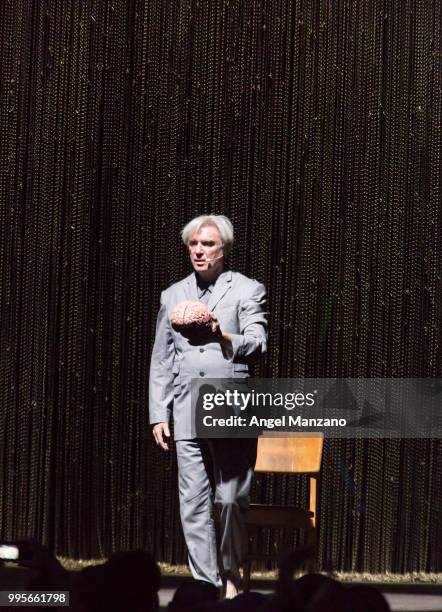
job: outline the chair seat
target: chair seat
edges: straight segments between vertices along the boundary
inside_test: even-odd
[[[246,523],[249,525],[274,528],[294,528],[307,529],[314,528],[314,513],[305,509],[283,506],[259,504],[250,504],[249,508],[246,515]]]

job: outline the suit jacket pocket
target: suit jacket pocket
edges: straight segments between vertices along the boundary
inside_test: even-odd
[[[250,369],[248,365],[246,364],[242,364],[238,363],[238,364],[234,363],[233,366],[233,371],[234,375],[238,375],[240,377],[246,376],[250,373]]]
[[[239,322],[237,306],[234,305],[217,308],[214,311],[221,325],[221,329],[225,329],[225,331],[236,333],[239,331]]]

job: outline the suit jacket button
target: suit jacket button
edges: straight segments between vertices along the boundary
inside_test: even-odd
[[[201,377],[205,376],[205,372],[204,371],[200,371],[199,374]]]
[[[200,347],[202,348],[199,349],[201,353],[204,352],[204,348]]]

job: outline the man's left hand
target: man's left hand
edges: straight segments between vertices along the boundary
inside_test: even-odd
[[[214,318],[209,325],[190,329],[185,333],[182,331],[181,333],[186,336],[192,345],[204,345],[213,342],[217,342],[221,345],[223,352],[227,358],[231,357],[233,352],[232,343],[230,334],[221,330],[220,324],[217,318]]]
[[[186,331],[181,331],[181,333],[187,337],[189,341],[192,345],[197,345],[206,344],[212,342],[220,342],[222,339],[222,333],[220,327],[219,321],[215,318],[210,324],[198,326],[193,327]]]
[[[230,334],[226,332],[222,332],[220,326],[218,319],[214,319],[212,323],[212,333],[214,337],[213,341],[217,341],[220,343],[224,353],[229,358],[232,356],[233,350],[231,338]]]

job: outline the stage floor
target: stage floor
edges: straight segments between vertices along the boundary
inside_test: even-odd
[[[442,612],[442,585],[400,584],[402,585],[383,585],[380,587],[387,599],[393,612]],[[161,610],[166,610],[167,605],[172,598],[177,586],[182,580],[170,577],[164,577],[163,581],[164,585],[160,592],[160,600]],[[251,590],[267,594],[273,592],[273,583],[270,581],[252,581]]]
[[[393,612],[442,612],[442,585],[434,584],[413,584],[388,584],[376,585],[385,595]],[[27,571],[22,568],[8,567],[10,568],[0,568],[0,590],[13,589],[27,589]],[[160,598],[161,610],[165,610],[178,585],[185,581],[190,580],[190,577],[163,575],[163,587],[160,592]],[[251,590],[258,591],[266,594],[273,592],[276,583],[271,580],[252,580]]]

